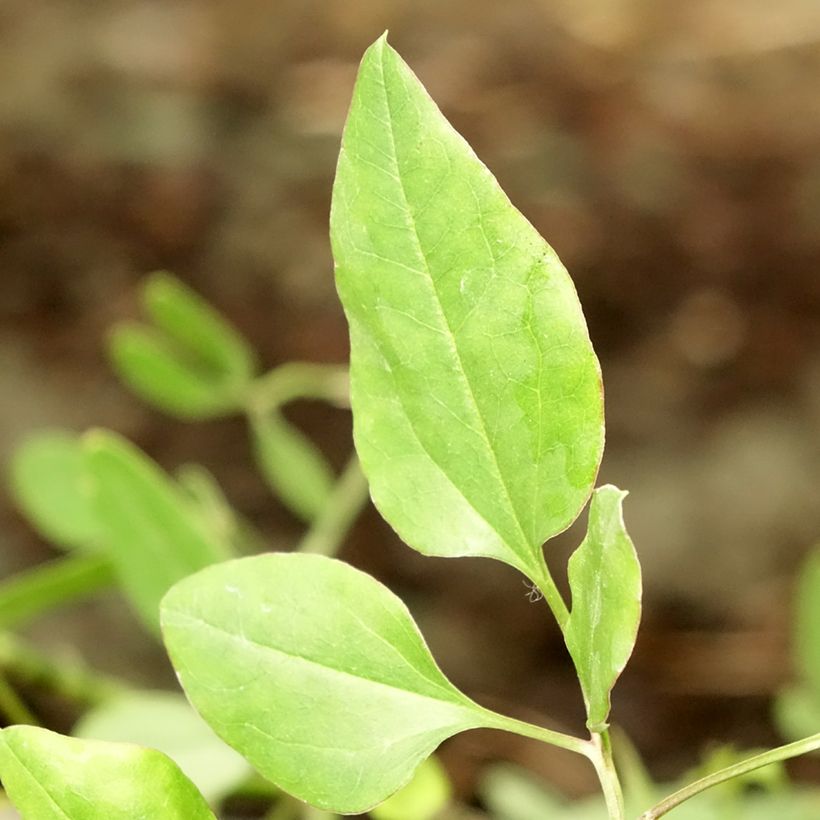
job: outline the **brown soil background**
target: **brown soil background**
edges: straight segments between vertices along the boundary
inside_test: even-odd
[[[106,365],[102,340],[112,322],[136,313],[137,284],[150,269],[169,268],[211,300],[253,341],[267,366],[293,359],[344,362],[347,330],[334,290],[326,225],[338,140],[359,56],[383,29],[518,205],[556,249],[574,277],[602,363],[607,391],[608,445],[601,478],[631,490],[625,514],[644,566],[646,609],[635,657],[615,694],[615,714],[660,778],[678,774],[711,740],[753,745],[774,742],[770,697],[791,675],[788,645],[790,596],[795,570],[820,533],[820,10],[816,0],[654,2],[650,0],[338,2],[334,0],[131,0],[4,0],[0,12],[0,454],[4,461],[25,433],[43,426],[108,426],[131,437],[165,466],[200,460],[218,476],[233,503],[266,532],[272,549],[293,546],[301,528],[271,497],[252,469],[246,432],[238,419],[189,425],[164,417],[128,394]],[[448,675],[484,702],[580,730],[581,705],[559,635],[512,571],[488,561],[426,559],[405,548],[371,508],[355,528],[343,556],[386,582],[409,603]],[[94,664],[151,685],[171,680],[162,655],[112,595],[40,622],[26,632],[55,651],[69,642]],[[470,795],[482,761],[512,757],[574,794],[595,788],[585,765],[522,740],[475,733],[446,745],[443,756],[464,795]],[[22,569],[51,555],[2,496],[0,508],[0,572]],[[341,466],[351,446],[349,415],[305,402],[291,414]],[[559,577],[578,527],[547,548]],[[817,778],[817,768],[803,762],[797,774]]]

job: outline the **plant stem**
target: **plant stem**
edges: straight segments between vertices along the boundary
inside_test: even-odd
[[[275,368],[255,381],[252,386],[247,401],[249,413],[264,414],[289,402],[299,398],[323,400],[340,407],[349,407],[349,384],[347,366],[312,363],[292,362]]]
[[[608,729],[598,733],[592,733],[592,744],[597,753],[590,758],[596,770],[605,799],[608,812],[611,820],[625,820],[625,807],[620,783],[613,759],[611,741]]]
[[[77,661],[56,661],[43,655],[8,632],[0,632],[0,670],[11,675],[15,679],[34,686],[41,686],[75,703],[92,706],[131,689],[126,683],[94,671]]]
[[[0,674],[0,710],[7,717],[10,724],[18,724],[38,726],[39,722],[23,701],[4,675]]]
[[[562,632],[564,632],[569,616],[569,611],[553,579],[542,553],[541,555],[538,570],[531,579],[536,585],[546,601]]]
[[[102,588],[110,586],[114,580],[114,574],[109,561],[100,555],[76,554],[54,560],[18,574],[0,584],[0,629],[17,626],[58,605],[84,598]]]
[[[565,749],[582,755],[592,760],[596,753],[596,748],[590,741],[560,732],[548,729],[487,710],[482,710],[488,719],[486,727],[511,732]]]
[[[807,738],[764,752],[709,775],[692,783],[669,796],[642,814],[638,820],[656,820],[690,798],[709,788],[767,765],[778,762],[816,750],[820,748],[820,733]]]
[[[325,505],[303,539],[299,547],[299,552],[335,556],[344,537],[360,511],[368,496],[368,485],[354,452],[349,460]]]

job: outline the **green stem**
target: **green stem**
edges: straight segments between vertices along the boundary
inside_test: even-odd
[[[264,414],[296,399],[316,399],[323,400],[340,407],[349,407],[349,384],[347,366],[312,363],[292,362],[275,368],[255,381],[252,386],[247,401],[249,411],[256,414]]]
[[[100,555],[75,554],[43,564],[7,579],[0,586],[0,628],[16,627],[59,605],[86,597],[102,588],[110,586],[114,580],[114,574],[109,561]]]
[[[542,553],[536,573],[531,579],[536,585],[546,601],[562,632],[564,632],[569,616],[569,611],[552,577]]]
[[[592,743],[597,753],[590,758],[596,770],[604,796],[610,820],[625,820],[625,810],[623,796],[620,783],[613,759],[611,741],[608,730],[592,734]]]
[[[328,500],[303,539],[299,547],[299,552],[335,556],[344,537],[362,508],[368,496],[368,485],[354,452],[336,483]]]
[[[93,706],[131,689],[126,683],[94,671],[77,661],[56,661],[32,648],[8,632],[0,632],[0,670],[22,683],[34,686],[41,686],[58,695],[78,704]]]
[[[767,765],[783,761],[815,750],[820,749],[820,733],[807,738],[764,752],[709,775],[692,783],[669,796],[642,814],[638,820],[656,820],[690,798],[714,786]]]
[[[13,688],[4,675],[0,674],[0,710],[7,717],[10,724],[18,724],[38,726],[39,722],[19,696],[15,689]]]
[[[590,741],[522,721],[489,710],[481,709],[487,719],[486,728],[492,728],[510,732],[547,743],[582,755],[592,760],[596,753],[596,748]]]

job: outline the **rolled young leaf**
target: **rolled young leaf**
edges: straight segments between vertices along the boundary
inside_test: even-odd
[[[133,820],[146,817],[152,820],[215,820],[204,799],[173,761],[159,751],[128,745],[69,738],[44,729],[28,726],[12,726],[0,732],[0,775],[4,789],[24,820]]]
[[[200,512],[181,489],[153,462],[131,443],[108,431],[94,431],[85,437],[87,467],[91,482],[94,507],[104,534],[104,541],[122,587],[146,625],[156,631],[159,625],[159,602],[167,590],[177,581],[210,564],[232,557],[230,545],[220,540],[206,526]]]
[[[622,504],[627,493],[607,484],[594,492],[590,507],[587,536],[569,560],[568,571],[572,600],[572,608],[565,632],[566,643],[575,664],[587,708],[588,727],[596,733],[605,729],[610,709],[610,692],[632,653],[639,624],[641,608],[641,573],[636,551],[623,523]]]
[[[236,560],[210,567],[176,585],[162,601],[161,616],[165,644],[187,696],[217,734],[247,758],[261,774],[286,791],[321,808],[344,813],[365,812],[407,783],[417,765],[444,739],[463,730],[481,726],[498,726],[498,717],[472,702],[449,682],[436,665],[408,610],[395,595],[374,579],[342,562],[316,555],[270,554]]]
[[[543,565],[542,543],[574,521],[592,490],[603,447],[603,404],[600,372],[573,284],[553,250],[514,206],[462,137],[451,127],[412,72],[382,36],[366,53],[361,65],[344,134],[333,193],[331,231],[337,286],[351,330],[351,394],[356,444],[377,508],[408,544],[427,554],[492,556],[537,577]]]

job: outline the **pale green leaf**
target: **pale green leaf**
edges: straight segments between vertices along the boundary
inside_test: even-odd
[[[309,438],[276,411],[253,416],[250,420],[254,455],[258,466],[269,487],[286,506],[297,516],[308,523],[313,521],[327,503],[334,485],[334,474],[326,459]]]
[[[446,771],[436,756],[431,756],[419,765],[411,781],[387,800],[371,810],[370,815],[375,820],[432,820],[441,814],[450,801],[453,792]]]
[[[82,446],[77,436],[66,431],[50,430],[40,432],[25,440],[14,452],[10,467],[11,486],[17,504],[37,530],[48,540],[61,547],[86,549],[96,547],[99,540],[99,529],[90,499]]]
[[[247,779],[251,772],[249,765],[240,755],[218,738],[182,695],[171,692],[143,692],[133,691],[104,702],[85,714],[71,733],[78,738],[130,743],[159,750],[172,759],[209,802],[214,803]]]
[[[781,733],[787,740],[796,741],[820,732],[820,696],[805,685],[798,684],[779,691],[774,699],[774,714],[776,723]]]
[[[147,312],[157,327],[161,330],[183,350],[213,371],[226,379],[240,384],[250,381],[256,368],[255,354],[244,338],[209,304],[197,293],[167,272],[156,272],[146,280],[143,292],[143,301]]]
[[[575,664],[587,708],[589,728],[594,731],[605,729],[610,707],[610,692],[632,653],[639,625],[641,606],[641,574],[637,554],[623,523],[622,504],[627,493],[607,484],[595,491],[590,507],[587,536],[569,560],[568,572],[572,598],[571,614],[565,631],[566,643]]]
[[[799,575],[797,592],[793,643],[794,647],[795,661],[799,675],[820,703],[820,550],[814,550],[807,559]]]
[[[600,373],[574,287],[554,252],[510,202],[486,167],[448,123],[415,76],[383,37],[367,51],[360,68],[344,136],[333,193],[331,233],[339,293],[351,328],[351,394],[357,448],[377,507],[408,544],[429,555],[491,555],[538,577],[542,571],[541,545],[573,522],[592,490],[603,446],[603,409]]]
[[[221,737],[245,756],[262,774],[284,790],[323,809],[352,814],[369,810],[408,782],[416,766],[443,740],[459,731],[483,725],[499,725],[497,718],[462,695],[440,672],[406,607],[386,588],[367,575],[339,561],[315,555],[271,554],[232,561],[206,569],[174,586],[162,603],[162,624],[165,643],[182,684],[191,702]]]
[[[120,377],[139,397],[170,414],[185,419],[202,419],[225,414],[238,406],[238,398],[232,386],[227,389],[212,373],[205,372],[193,362],[181,356],[177,348],[155,329],[133,322],[122,322],[113,328],[109,336],[108,351],[111,362]]]
[[[131,745],[82,740],[62,736],[44,729],[26,726],[14,726],[3,730],[0,739],[0,776],[5,790],[24,820],[215,820],[205,801],[172,760],[160,752]]]
[[[208,565],[231,557],[230,547],[209,531],[199,511],[180,488],[153,462],[131,443],[110,432],[96,431],[86,436],[86,459],[96,514],[104,533],[104,541],[122,587],[146,625],[153,630],[158,630],[160,599],[175,582]]]

